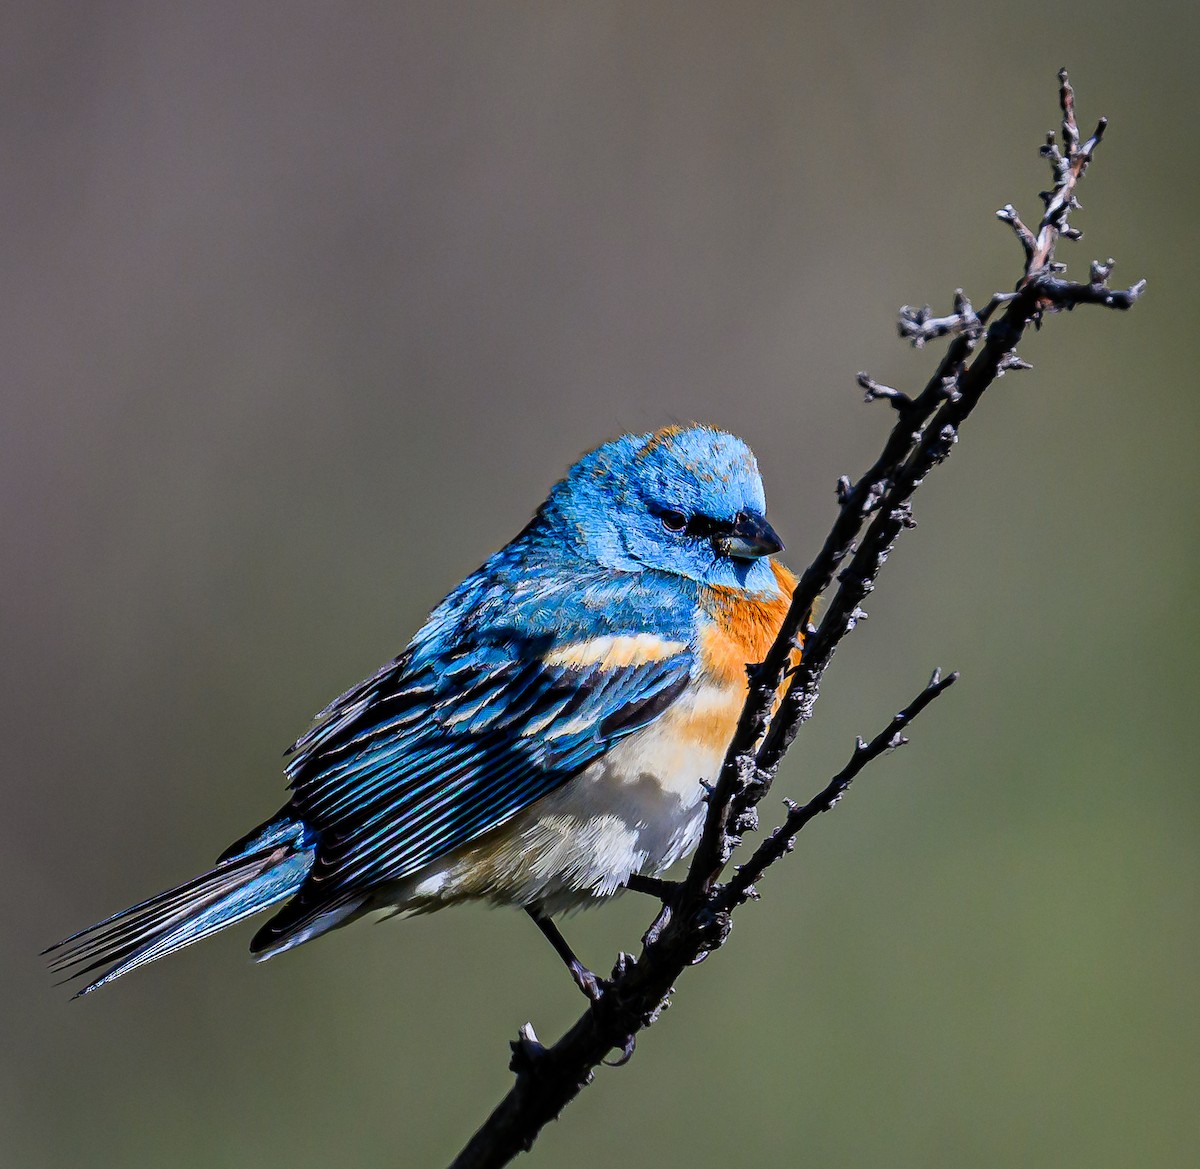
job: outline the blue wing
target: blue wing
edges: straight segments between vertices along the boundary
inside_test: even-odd
[[[307,734],[294,745],[287,770],[293,791],[290,811],[318,834],[317,858],[302,893],[254,941],[260,950],[334,903],[379,883],[401,878],[495,827],[571,778],[621,737],[657,718],[686,687],[693,663],[689,645],[692,608],[675,588],[640,576],[563,584],[533,577],[503,585],[472,579],[437,611],[404,654],[327,707]],[[593,638],[639,636],[645,653],[607,656],[585,652]]]

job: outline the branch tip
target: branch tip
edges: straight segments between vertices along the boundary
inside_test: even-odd
[[[870,402],[881,399],[887,400],[898,411],[908,410],[912,405],[912,400],[907,394],[892,387],[879,382],[872,378],[865,372],[858,372],[857,377],[857,383],[865,392],[863,401]]]

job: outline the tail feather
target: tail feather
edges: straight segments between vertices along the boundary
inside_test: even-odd
[[[116,951],[126,941],[146,934],[151,928],[164,926],[174,917],[186,912],[196,904],[197,898],[217,884],[216,878],[226,866],[218,867],[170,890],[166,891],[86,928],[56,944],[43,953],[55,955],[48,965],[53,972],[78,963],[91,954],[104,950]]]
[[[283,832],[279,824],[259,837],[260,848],[248,847],[245,851],[218,863],[214,869],[77,933],[47,949],[52,972],[69,971],[66,981],[104,969],[102,974],[78,991],[75,997],[83,996],[128,972],[211,935],[297,893],[314,861],[315,843],[302,824],[293,823]]]

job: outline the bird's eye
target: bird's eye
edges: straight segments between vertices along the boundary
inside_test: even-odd
[[[687,525],[687,518],[682,512],[672,509],[664,509],[660,514],[660,520],[665,529],[674,533],[682,532]]]

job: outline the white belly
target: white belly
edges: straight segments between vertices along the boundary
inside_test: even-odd
[[[694,848],[700,836],[706,808],[703,784],[715,781],[741,700],[723,688],[702,685],[680,699],[653,724],[621,741],[563,787],[547,795],[481,839],[438,860],[390,890],[386,900],[400,910],[423,911],[454,901],[479,898],[524,905],[539,901],[552,913],[579,907],[616,892],[632,873],[659,874]]]

